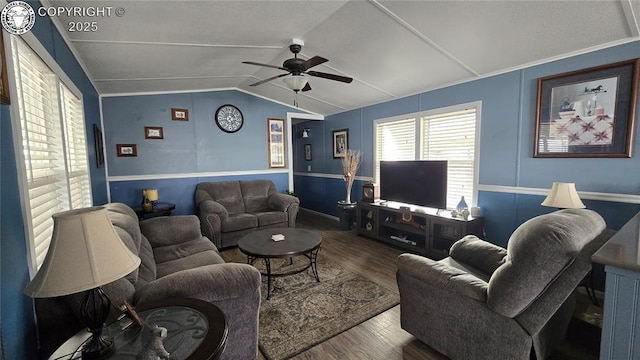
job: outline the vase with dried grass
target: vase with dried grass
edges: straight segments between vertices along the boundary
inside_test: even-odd
[[[360,163],[361,155],[359,151],[349,149],[344,153],[344,157],[342,157],[343,177],[345,182],[346,190],[346,198],[344,202],[346,204],[351,204],[351,198],[350,198],[353,182]]]

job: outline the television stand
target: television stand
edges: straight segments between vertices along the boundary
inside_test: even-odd
[[[466,219],[455,217],[451,217],[449,213],[440,209],[429,208],[412,206],[408,204],[389,202],[382,202],[372,203],[358,202],[356,216],[357,224],[357,231],[359,235],[368,237],[435,259],[440,259],[448,256],[449,250],[453,243],[468,234],[484,237],[484,226],[482,217],[470,217]]]

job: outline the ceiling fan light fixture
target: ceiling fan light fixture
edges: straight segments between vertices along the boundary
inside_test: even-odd
[[[305,77],[301,75],[293,75],[289,77],[285,77],[283,80],[291,90],[297,92],[303,89],[309,80]]]

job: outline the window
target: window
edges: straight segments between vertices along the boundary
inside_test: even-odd
[[[379,180],[379,161],[386,160],[448,160],[447,208],[453,210],[463,195],[470,206],[475,203],[476,153],[477,155],[476,132],[480,103],[474,103],[444,109],[440,109],[416,114],[409,117],[379,120],[374,123],[376,141],[375,148],[376,157],[375,164],[375,180]]]
[[[52,215],[58,212],[71,209],[91,206],[92,202],[87,156],[86,137],[82,100],[61,78],[23,41],[16,37],[11,37],[14,71],[16,80],[18,117],[14,117],[14,127],[21,129],[16,134],[16,140],[18,163],[23,164],[24,180],[22,184],[23,205],[26,221],[26,228],[32,275],[40,267],[47,253],[53,229]]]

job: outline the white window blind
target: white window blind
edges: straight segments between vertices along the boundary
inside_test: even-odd
[[[380,161],[388,161],[411,160],[415,160],[416,126],[416,118],[380,123],[375,126],[376,136],[376,151],[375,174],[375,178],[379,180],[379,173]]]
[[[476,108],[421,117],[421,145],[420,160],[448,160],[447,208],[454,209],[463,195],[469,207],[474,202],[473,195],[475,153]]]
[[[24,184],[26,198],[23,202],[27,208],[25,212],[27,224],[28,246],[30,254],[30,263],[34,270],[40,267],[47,253],[53,229],[52,215],[58,212],[74,208],[91,206],[90,180],[88,175],[86,141],[81,100],[62,84],[59,78],[31,48],[15,37],[11,37],[13,60],[17,92],[22,153],[24,167],[26,184]]]
[[[375,180],[379,181],[379,165],[381,160],[399,161],[404,160],[448,160],[447,209],[454,209],[462,196],[470,207],[474,202],[474,183],[475,173],[476,135],[477,107],[470,107],[469,109],[455,110],[431,111],[427,114],[414,118],[375,122],[375,131],[376,143]]]

